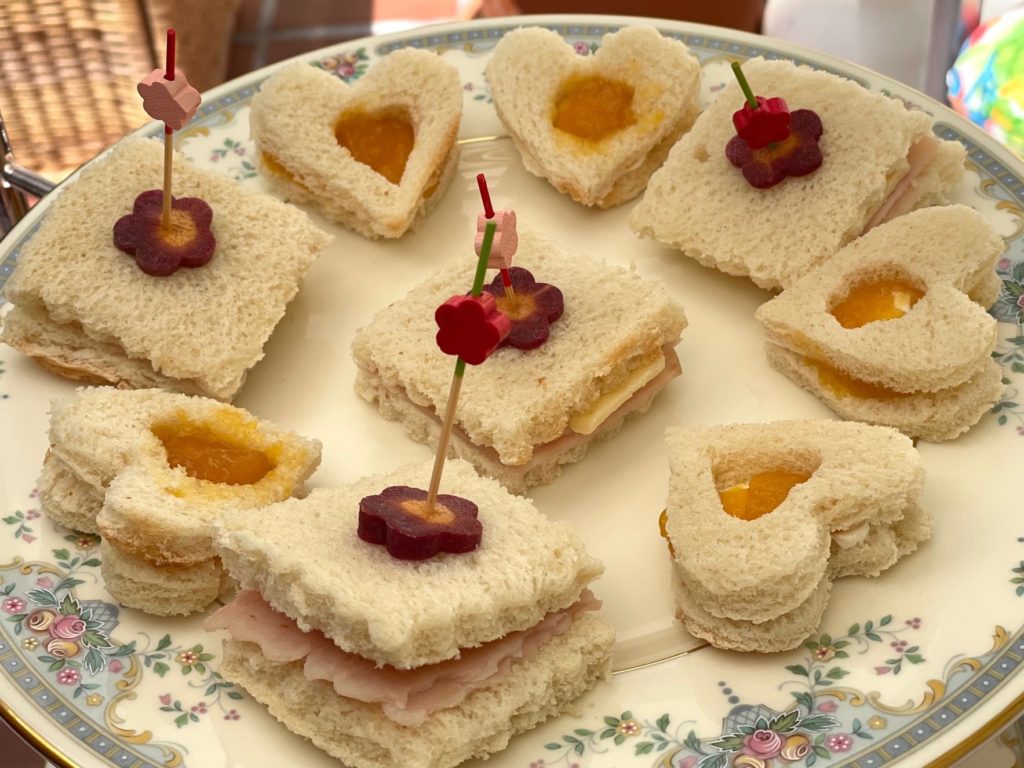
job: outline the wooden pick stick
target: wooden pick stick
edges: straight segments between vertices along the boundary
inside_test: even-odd
[[[164,138],[164,168],[161,228],[166,231],[170,226],[173,153],[173,129],[165,123]],[[167,33],[165,71],[165,78],[171,81],[175,80],[175,58],[176,34],[174,28],[168,28]]]
[[[439,437],[426,504],[426,516],[432,515],[439,490],[441,477],[449,443],[466,363],[462,358],[458,357],[456,362],[447,402],[446,410]],[[487,264],[497,224],[491,221],[487,223],[471,292],[472,296],[481,296]]]
[[[493,219],[495,214],[490,197],[485,175],[481,173],[476,176],[484,209],[485,218],[489,220]],[[500,270],[504,291],[508,298],[513,310],[517,307],[517,302],[509,270],[502,267]]]

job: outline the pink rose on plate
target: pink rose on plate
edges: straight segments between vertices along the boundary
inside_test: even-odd
[[[120,660],[114,658],[109,664],[109,668],[110,672],[114,673],[118,673],[122,671],[124,667]]]
[[[761,729],[743,738],[744,752],[757,757],[771,759],[778,755],[784,745],[781,736],[774,731]]]
[[[70,640],[74,640],[82,636],[87,630],[86,624],[80,617],[73,615],[61,617],[49,627],[50,636]]]
[[[837,711],[839,705],[834,701],[825,701],[818,705],[818,710],[823,712],[830,713]]]

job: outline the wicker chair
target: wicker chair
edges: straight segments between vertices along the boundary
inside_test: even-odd
[[[0,4],[0,105],[10,138],[22,163],[49,176],[62,176],[147,120],[134,85],[163,59],[163,29],[171,24],[178,27],[180,46],[178,61],[188,71],[191,82],[202,90],[219,82],[223,75],[237,0],[212,2],[197,0],[3,0]]]

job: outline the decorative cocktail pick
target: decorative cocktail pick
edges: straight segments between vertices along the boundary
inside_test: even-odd
[[[815,112],[803,108],[791,113],[784,99],[776,97],[768,98],[754,95],[738,63],[733,62],[732,68],[745,97],[745,105],[731,117],[737,133],[727,144],[725,154],[730,163],[740,169],[744,177],[751,186],[763,189],[772,187],[789,176],[800,177],[811,173],[821,166],[823,158],[818,143],[823,131],[821,120]]]
[[[493,208],[490,197],[485,175],[481,173],[476,177],[485,213],[477,217],[477,236],[475,242],[475,252],[480,256],[486,222],[494,220],[497,225],[495,237],[488,262],[488,268],[499,268],[503,286],[512,307],[516,307],[516,297],[510,271],[513,258],[518,246],[518,237],[516,229],[516,213],[511,210],[501,210],[496,212]]]
[[[494,296],[500,310],[508,316],[512,325],[511,331],[502,344],[525,350],[538,348],[549,339],[549,326],[562,315],[564,308],[563,295],[558,288],[550,284],[537,282],[527,269],[512,266],[512,259],[518,247],[515,212],[510,210],[495,211],[492,206],[484,173],[476,175],[485,212],[478,217],[477,226],[476,252],[480,255],[485,227],[490,220],[498,224],[487,267],[500,269],[500,275],[483,290]]]
[[[497,227],[496,222],[489,221],[485,228],[473,284],[470,294],[453,296],[435,311],[435,320],[439,328],[436,338],[438,345],[444,353],[457,356],[456,363],[441,431],[427,499],[427,508],[431,510],[436,498],[466,364],[478,365],[488,358],[511,331],[511,322],[507,316],[498,310],[496,301],[491,294],[483,292],[484,279]]]
[[[139,83],[137,89],[143,100],[143,107],[149,116],[165,123],[165,137],[163,203],[161,226],[167,228],[170,224],[173,153],[173,131],[181,129],[195,113],[201,101],[200,93],[189,84],[183,72],[176,72],[176,32],[171,27],[167,32],[165,70],[155,69]]]
[[[754,95],[738,62],[732,62],[732,69],[744,94],[746,101],[743,108],[733,114],[732,120],[738,136],[744,139],[751,149],[759,149],[771,143],[780,142],[789,137],[791,116],[786,101],[779,97],[766,98]]]
[[[375,495],[364,497],[359,504],[357,536],[368,543],[383,545],[394,558],[406,560],[423,560],[442,552],[461,553],[472,551],[481,542],[482,526],[477,517],[478,507],[469,499],[438,493],[466,363],[481,364],[510,332],[511,322],[497,307],[494,297],[483,291],[484,278],[497,227],[493,220],[486,224],[471,293],[453,296],[436,309],[435,320],[439,328],[436,339],[442,351],[457,357],[428,491],[404,486],[392,486]]]
[[[164,277],[171,275],[180,267],[201,267],[212,258],[216,243],[211,228],[214,213],[206,202],[198,198],[177,198],[172,197],[173,132],[180,129],[193,116],[201,101],[198,91],[190,85],[182,72],[175,70],[175,31],[168,28],[165,70],[155,69],[139,83],[137,89],[143,100],[143,108],[150,117],[164,122],[164,162],[163,189],[148,190],[136,197],[131,214],[120,218],[114,228],[115,247],[134,257],[140,269],[151,276]]]

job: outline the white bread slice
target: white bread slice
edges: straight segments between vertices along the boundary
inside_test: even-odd
[[[263,357],[263,347],[319,251],[325,247],[330,238],[311,224],[304,214],[271,197],[248,190],[218,173],[197,169],[177,154],[174,163],[174,195],[202,197],[214,210],[212,229],[218,244],[211,262],[198,269],[181,269],[167,278],[151,277],[140,270],[133,259],[113,246],[114,222],[130,211],[136,195],[162,185],[163,155],[159,142],[128,138],[114,147],[109,156],[86,167],[78,180],[64,188],[22,253],[5,290],[7,299],[32,316],[7,318],[0,338],[70,377],[136,387],[157,385],[230,400],[243,383],[248,370]]]
[[[644,415],[650,408],[659,390],[652,387],[636,394],[631,402],[614,413],[585,440],[563,450],[552,451],[541,461],[535,455],[526,465],[509,465],[502,463],[496,451],[490,447],[474,445],[462,429],[453,430],[447,454],[451,458],[460,458],[470,462],[479,473],[496,479],[512,493],[523,495],[532,487],[551,483],[561,474],[563,467],[581,461],[594,442],[614,437],[629,419]],[[380,378],[360,369],[357,374],[356,387],[358,393],[367,400],[376,403],[381,413],[386,419],[401,422],[408,436],[415,441],[429,445],[437,445],[442,425],[435,411],[415,404],[403,392],[384,386]]]
[[[218,597],[227,578],[217,558],[211,558],[192,565],[175,566],[171,565],[154,566],[151,562],[118,549],[106,541],[102,541],[100,549],[101,571],[105,587],[122,605],[141,610],[152,615],[162,616],[185,615],[205,609]]]
[[[802,178],[788,178],[770,190],[752,188],[725,157],[725,145],[735,133],[730,116],[744,104],[738,83],[731,83],[673,148],[666,163],[652,176],[643,199],[630,214],[630,226],[638,233],[681,251],[703,264],[733,275],[744,275],[763,288],[787,287],[862,233],[871,218],[910,167],[906,156],[912,144],[931,134],[932,120],[925,112],[907,110],[899,100],[868,91],[847,79],[785,62],[754,59],[744,64],[744,72],[756,95],[784,97],[791,109],[813,109],[825,126],[820,145],[825,160],[819,170]],[[964,149],[955,142],[943,142],[915,186],[922,205],[943,201],[945,192],[963,175]]]
[[[216,401],[157,390],[118,390],[111,388],[80,389],[74,396],[51,404],[50,447],[40,482],[42,508],[53,520],[77,529],[100,533],[113,556],[103,558],[103,573],[108,590],[123,604],[160,615],[204,609],[219,593],[223,575],[212,544],[212,523],[224,508],[251,508],[283,499],[297,491],[320,462],[320,443],[282,430],[239,409]],[[268,454],[275,466],[260,480],[250,485],[225,485],[189,477],[181,467],[169,467],[164,447],[151,429],[158,424],[207,424],[214,434]]]
[[[551,336],[541,348],[527,352],[508,347],[497,350],[485,363],[466,372],[454,422],[478,448],[493,449],[502,464],[519,467],[530,462],[536,448],[563,436],[573,415],[588,412],[603,393],[619,387],[631,371],[647,363],[665,347],[674,346],[686,324],[685,315],[660,284],[619,268],[609,267],[569,253],[552,242],[522,230],[516,264],[530,269],[538,282],[551,282],[561,288],[566,302],[563,316],[551,326]],[[357,391],[366,399],[379,401],[385,417],[406,419],[411,409],[391,409],[388,391],[405,397],[437,415],[444,412],[454,360],[437,349],[434,311],[453,294],[464,293],[471,284],[476,261],[469,254],[412,290],[406,297],[377,312],[371,323],[357,332],[351,348],[358,367]],[[409,430],[412,437],[423,440],[428,434],[421,422]]]
[[[535,175],[546,179],[559,191],[588,206],[610,207],[632,199],[644,189],[651,174],[664,160],[673,144],[692,124],[698,112],[700,65],[683,43],[661,36],[653,27],[629,26],[603,36],[601,46],[593,56],[582,57],[554,31],[538,27],[521,28],[507,33],[495,47],[485,72],[497,113],[521,153],[525,168]],[[602,140],[589,142],[554,128],[552,121],[555,101],[564,82],[572,76],[598,75],[626,83],[634,89],[632,107],[637,122]]]
[[[495,481],[477,476],[467,463],[457,460],[446,463],[440,493],[462,496],[477,504],[483,528],[482,542],[472,553],[439,556],[423,561],[396,560],[381,546],[362,541],[356,534],[359,500],[394,484],[427,488],[432,462],[405,467],[388,475],[367,477],[345,488],[316,488],[305,500],[292,499],[260,509],[226,513],[220,518],[217,548],[226,569],[243,589],[258,590],[271,606],[293,618],[303,630],[319,629],[345,651],[403,669],[458,657],[460,648],[474,647],[514,631],[533,626],[546,614],[569,606],[604,568],[586,553],[579,537],[566,523],[548,521],[527,499],[510,495]]]
[[[589,613],[575,620],[570,628],[542,645],[532,659],[515,662],[497,683],[469,694],[458,706],[438,711],[419,727],[404,727],[386,718],[378,707],[339,696],[327,681],[309,681],[303,674],[301,661],[283,665],[264,658],[258,645],[230,640],[225,643],[220,673],[227,679],[240,684],[290,730],[311,740],[314,744],[353,768],[451,768],[473,757],[484,758],[505,748],[511,737],[557,715],[571,711],[576,699],[600,680],[609,677],[614,631],[597,617]]]
[[[714,616],[758,623],[775,619],[803,604],[827,577],[832,533],[867,523],[892,523],[903,517],[909,506],[916,504],[924,479],[924,468],[909,439],[892,429],[839,421],[791,421],[701,428],[671,428],[667,434],[671,472],[666,527],[677,567],[693,601]],[[718,493],[758,473],[777,469],[812,472],[809,480],[793,488],[777,509],[755,521],[744,521],[724,512]]]
[[[983,362],[980,369],[963,384],[936,392],[926,392],[886,398],[871,398],[839,394],[828,386],[822,385],[818,371],[805,356],[768,341],[765,346],[769,363],[796,383],[819,398],[841,418],[870,424],[893,427],[911,437],[931,441],[942,441],[954,439],[975,425],[999,398],[1004,390],[1002,367],[991,359]]]
[[[105,488],[93,486],[76,475],[71,468],[49,450],[46,455],[37,485],[39,489],[41,506],[51,520],[72,530],[95,534],[100,533],[95,522],[103,503]]]
[[[996,338],[996,320],[968,296],[992,273],[1005,244],[979,213],[963,205],[922,209],[882,224],[840,250],[826,264],[810,271],[773,299],[759,307],[755,315],[765,329],[769,341],[820,360],[856,378],[902,393],[933,392],[958,386],[976,374],[989,360]],[[858,328],[844,328],[830,311],[856,284],[895,277],[913,285],[925,293],[901,318],[868,323]]]
[[[323,71],[299,62],[283,68],[264,82],[251,104],[249,118],[252,135],[261,153],[260,169],[294,201],[313,202],[329,217],[367,237],[400,237],[440,200],[457,163],[458,151],[455,142],[461,117],[463,93],[457,70],[432,52],[403,48],[388,55],[352,87]],[[407,109],[416,138],[399,185],[393,184],[366,164],[357,162],[335,137],[335,126],[343,112],[358,109],[369,112],[392,109]]]
[[[831,593],[832,582],[829,578],[822,579],[808,597],[797,606],[771,620],[758,623],[746,620],[717,616],[708,612],[688,588],[677,567],[673,566],[672,585],[676,608],[676,617],[682,622],[689,633],[706,641],[716,648],[746,652],[759,652],[768,653],[788,650],[796,647],[802,642],[819,626]]]
[[[920,506],[911,503],[902,519],[890,524],[871,524],[867,538],[858,546],[843,549],[833,544],[828,566],[828,575],[803,603],[778,617],[758,623],[712,615],[693,597],[680,577],[678,569],[673,563],[673,592],[676,602],[676,614],[689,632],[718,648],[747,652],[752,651],[767,653],[784,651],[796,647],[818,628],[827,605],[834,579],[847,576],[877,576],[899,559],[915,550],[919,543],[930,537],[933,522]]]

